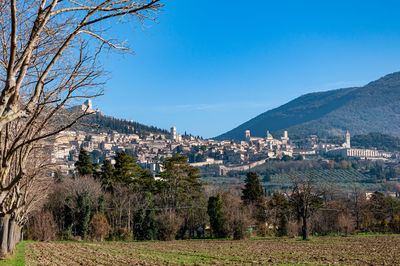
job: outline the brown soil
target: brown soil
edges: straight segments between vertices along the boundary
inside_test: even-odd
[[[34,242],[26,244],[26,265],[134,265],[175,264],[276,264],[284,263],[293,264],[347,264],[400,265],[400,235],[382,236],[330,237],[313,238],[309,241],[301,241],[294,239],[253,239],[240,241],[218,240],[190,241],[152,242],[47,242]]]

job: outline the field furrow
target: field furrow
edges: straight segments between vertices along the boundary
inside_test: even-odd
[[[243,265],[276,263],[297,264],[334,264],[381,265],[385,264],[400,265],[400,235],[384,235],[382,236],[323,237],[315,238],[309,241],[300,241],[296,239],[283,238],[271,239],[252,239],[239,241],[221,240],[154,242],[31,242],[26,244],[26,259],[27,265],[144,265],[187,264],[191,265],[208,264],[238,264]]]

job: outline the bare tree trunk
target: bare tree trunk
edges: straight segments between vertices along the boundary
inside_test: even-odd
[[[308,229],[307,218],[305,217],[303,217],[302,234],[302,239],[304,240],[308,239]]]
[[[21,240],[21,228],[17,223],[14,236],[15,238],[15,242],[16,244],[20,242]]]
[[[130,198],[128,201],[128,221],[127,225],[128,229],[128,232],[130,232],[131,226],[130,227],[131,221],[131,211],[130,202]]]
[[[1,239],[0,240],[0,257],[5,257],[8,253],[8,240],[9,222],[10,216],[11,215],[7,214],[2,217],[1,216],[0,227],[0,235]]]
[[[119,228],[122,228],[122,207],[120,207],[119,212]]]
[[[360,221],[359,212],[360,211],[356,210],[356,216],[355,214],[356,218],[356,229],[359,229],[360,227]]]
[[[16,222],[14,218],[11,218],[9,222],[8,245],[8,251],[9,253],[13,253],[14,250],[16,245],[16,237],[15,235],[17,234],[16,229]]]

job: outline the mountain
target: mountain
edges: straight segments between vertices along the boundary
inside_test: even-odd
[[[236,139],[240,140],[244,139],[244,130],[250,130],[252,136],[263,137],[268,129],[276,135],[281,134],[283,130],[289,130],[289,137],[304,137],[313,134],[321,136],[336,136],[344,134],[347,129],[353,134],[367,134],[370,132],[378,132],[396,136],[400,136],[400,72],[396,72],[385,76],[362,87],[357,87],[333,90],[322,92],[310,93],[299,97],[277,108],[267,111],[227,132],[215,138],[216,140],[232,139]]]
[[[366,135],[356,135],[351,138],[351,143],[352,147],[365,149],[378,148],[381,150],[392,152],[400,151],[400,138],[380,133],[372,132]]]

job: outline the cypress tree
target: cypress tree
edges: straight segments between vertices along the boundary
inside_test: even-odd
[[[215,237],[220,238],[226,237],[227,235],[225,229],[225,221],[223,213],[223,205],[222,198],[220,194],[217,194],[219,195],[209,197],[208,203],[207,212],[210,218],[210,223],[211,229]]]
[[[76,169],[81,176],[88,175],[93,175],[94,171],[94,166],[91,158],[89,154],[83,149],[81,149],[78,157],[78,161],[75,164]]]
[[[112,185],[114,168],[113,167],[110,161],[111,160],[104,160],[102,165],[101,168],[101,174],[100,176],[104,189],[108,190],[108,191],[112,189]]]
[[[102,215],[104,215],[104,212],[105,198],[103,193],[99,198],[98,203],[98,212]]]
[[[90,219],[90,215],[91,211],[90,204],[87,191],[84,193],[78,196],[77,201],[78,208],[77,219],[77,234],[83,238],[85,240],[88,232],[88,227]]]
[[[245,182],[245,188],[241,191],[243,192],[242,199],[246,204],[251,203],[253,203],[261,200],[263,196],[263,189],[259,180],[258,174],[254,172],[249,172],[247,175]]]
[[[63,211],[64,221],[65,230],[66,229],[70,231],[73,223],[73,213],[72,209],[73,201],[72,197],[67,197],[65,200]]]

